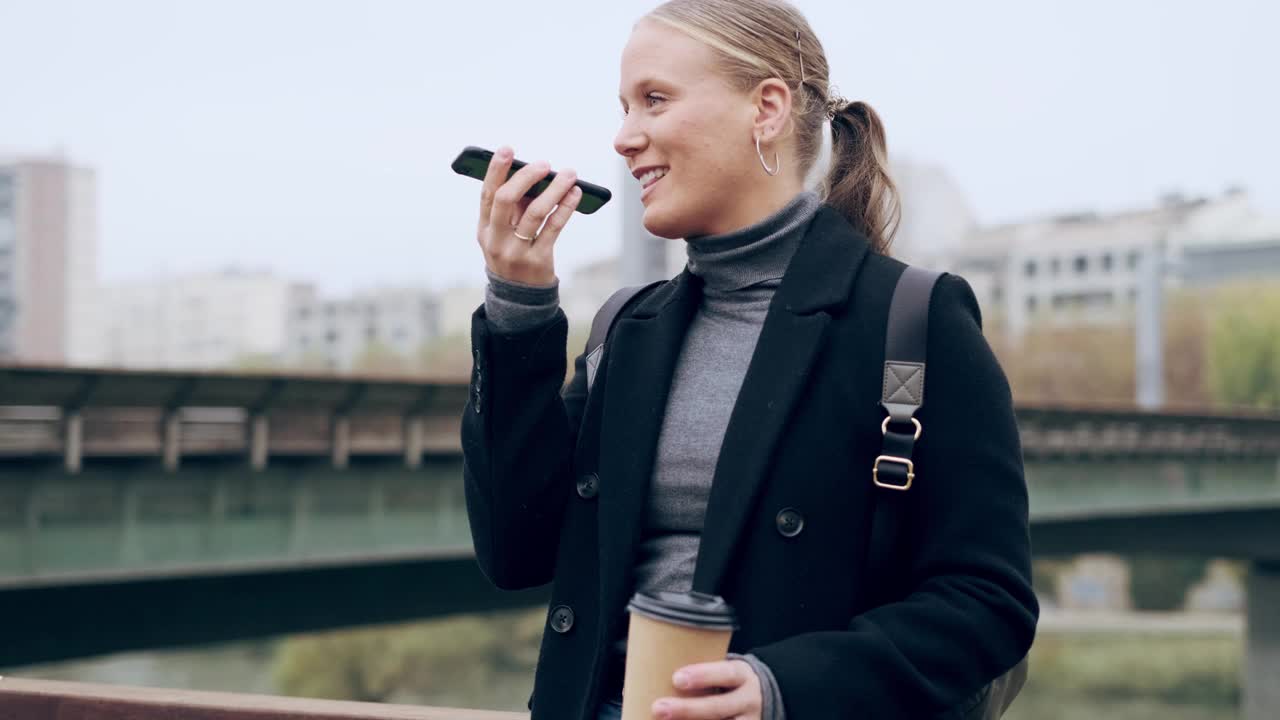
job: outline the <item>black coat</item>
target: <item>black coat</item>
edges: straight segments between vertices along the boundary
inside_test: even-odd
[[[929,320],[926,403],[918,414],[924,430],[915,452],[917,480],[899,499],[903,521],[892,558],[880,558],[871,577],[865,553],[873,504],[885,493],[872,485],[871,468],[881,449],[881,385],[888,306],[903,264],[879,254],[836,211],[824,205],[811,223],[775,295],[726,431],[709,498],[694,586],[719,592],[735,607],[740,625],[730,651],[756,654],[777,676],[788,719],[936,717],[1020,661],[1032,644],[1038,609],[1031,585],[1027,490],[1009,386],[980,331],[978,306],[967,282],[945,275],[936,287]],[[631,575],[671,373],[700,296],[700,281],[686,271],[633,304],[616,322],[588,400],[583,358],[564,393],[566,319],[514,335],[494,332],[480,308],[473,319],[474,377],[462,427],[467,505],[478,562],[493,584],[508,590],[555,583],[531,701],[535,720],[594,720],[604,662],[633,587]]]

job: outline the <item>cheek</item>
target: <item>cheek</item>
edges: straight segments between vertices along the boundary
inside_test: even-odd
[[[741,150],[725,132],[724,125],[713,120],[709,121],[704,116],[687,118],[671,124],[670,142],[675,156],[672,161],[680,161],[680,174],[701,189],[710,190],[718,189],[729,178],[741,171]]]

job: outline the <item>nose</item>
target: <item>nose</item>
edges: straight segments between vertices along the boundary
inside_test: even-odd
[[[634,114],[625,117],[618,133],[615,137],[614,144],[615,151],[624,157],[629,158],[639,154],[647,145],[647,137],[638,125],[638,121],[633,120]]]

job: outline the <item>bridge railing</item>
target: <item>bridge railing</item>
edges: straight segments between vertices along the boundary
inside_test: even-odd
[[[1271,458],[1280,457],[1280,417],[1272,414],[1235,411],[1230,414],[1219,414],[1207,411],[1190,412],[1144,411],[1128,408],[1047,407],[1020,405],[1017,412],[1023,448],[1028,459],[1156,459]]]
[[[465,378],[382,378],[297,374],[85,369],[0,365],[0,458],[63,457],[69,473],[78,473],[85,457],[159,456],[168,470],[177,470],[182,457],[241,456],[258,471],[274,456],[330,457],[335,467],[344,469],[352,456],[402,456],[407,466],[417,468],[424,455],[456,455],[460,452],[459,419],[469,389]],[[1120,407],[1042,407],[1020,404],[1017,411],[1027,459],[1200,459],[1280,456],[1280,416],[1236,410],[1227,415],[1202,410],[1146,412]]]
[[[465,379],[393,378],[209,371],[144,371],[0,365],[0,458],[62,456],[68,473],[78,473],[85,457],[160,456],[167,470],[177,470],[183,456],[236,455],[245,457],[252,469],[263,470],[272,456],[330,456],[336,468],[345,468],[351,455],[402,456],[409,467],[417,467],[425,454],[458,454],[459,422],[469,389]]]
[[[274,696],[132,687],[0,677],[0,720],[525,720],[528,716],[522,713],[423,707],[402,705],[288,698]]]

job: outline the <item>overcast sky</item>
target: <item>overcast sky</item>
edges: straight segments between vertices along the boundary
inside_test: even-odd
[[[633,21],[655,3],[632,1],[520,1],[114,0],[0,0],[0,151],[31,154],[58,149],[99,172],[101,221],[100,272],[107,280],[239,264],[315,281],[332,292],[385,283],[480,283],[483,265],[474,241],[478,183],[452,174],[447,164],[464,145],[514,145],[519,157],[578,168],[581,177],[619,190],[624,174],[611,142],[620,120],[617,98],[619,55]],[[799,2],[829,53],[833,80],[846,97],[868,101],[883,115],[893,154],[942,166],[959,182],[980,222],[991,223],[1071,210],[1139,207],[1170,190],[1216,194],[1232,183],[1247,187],[1259,207],[1280,214],[1280,42],[1280,4],[1271,0],[1054,0],[889,1],[815,0]],[[587,260],[617,252],[621,220],[615,203],[591,217],[577,216],[557,248],[561,275]]]

